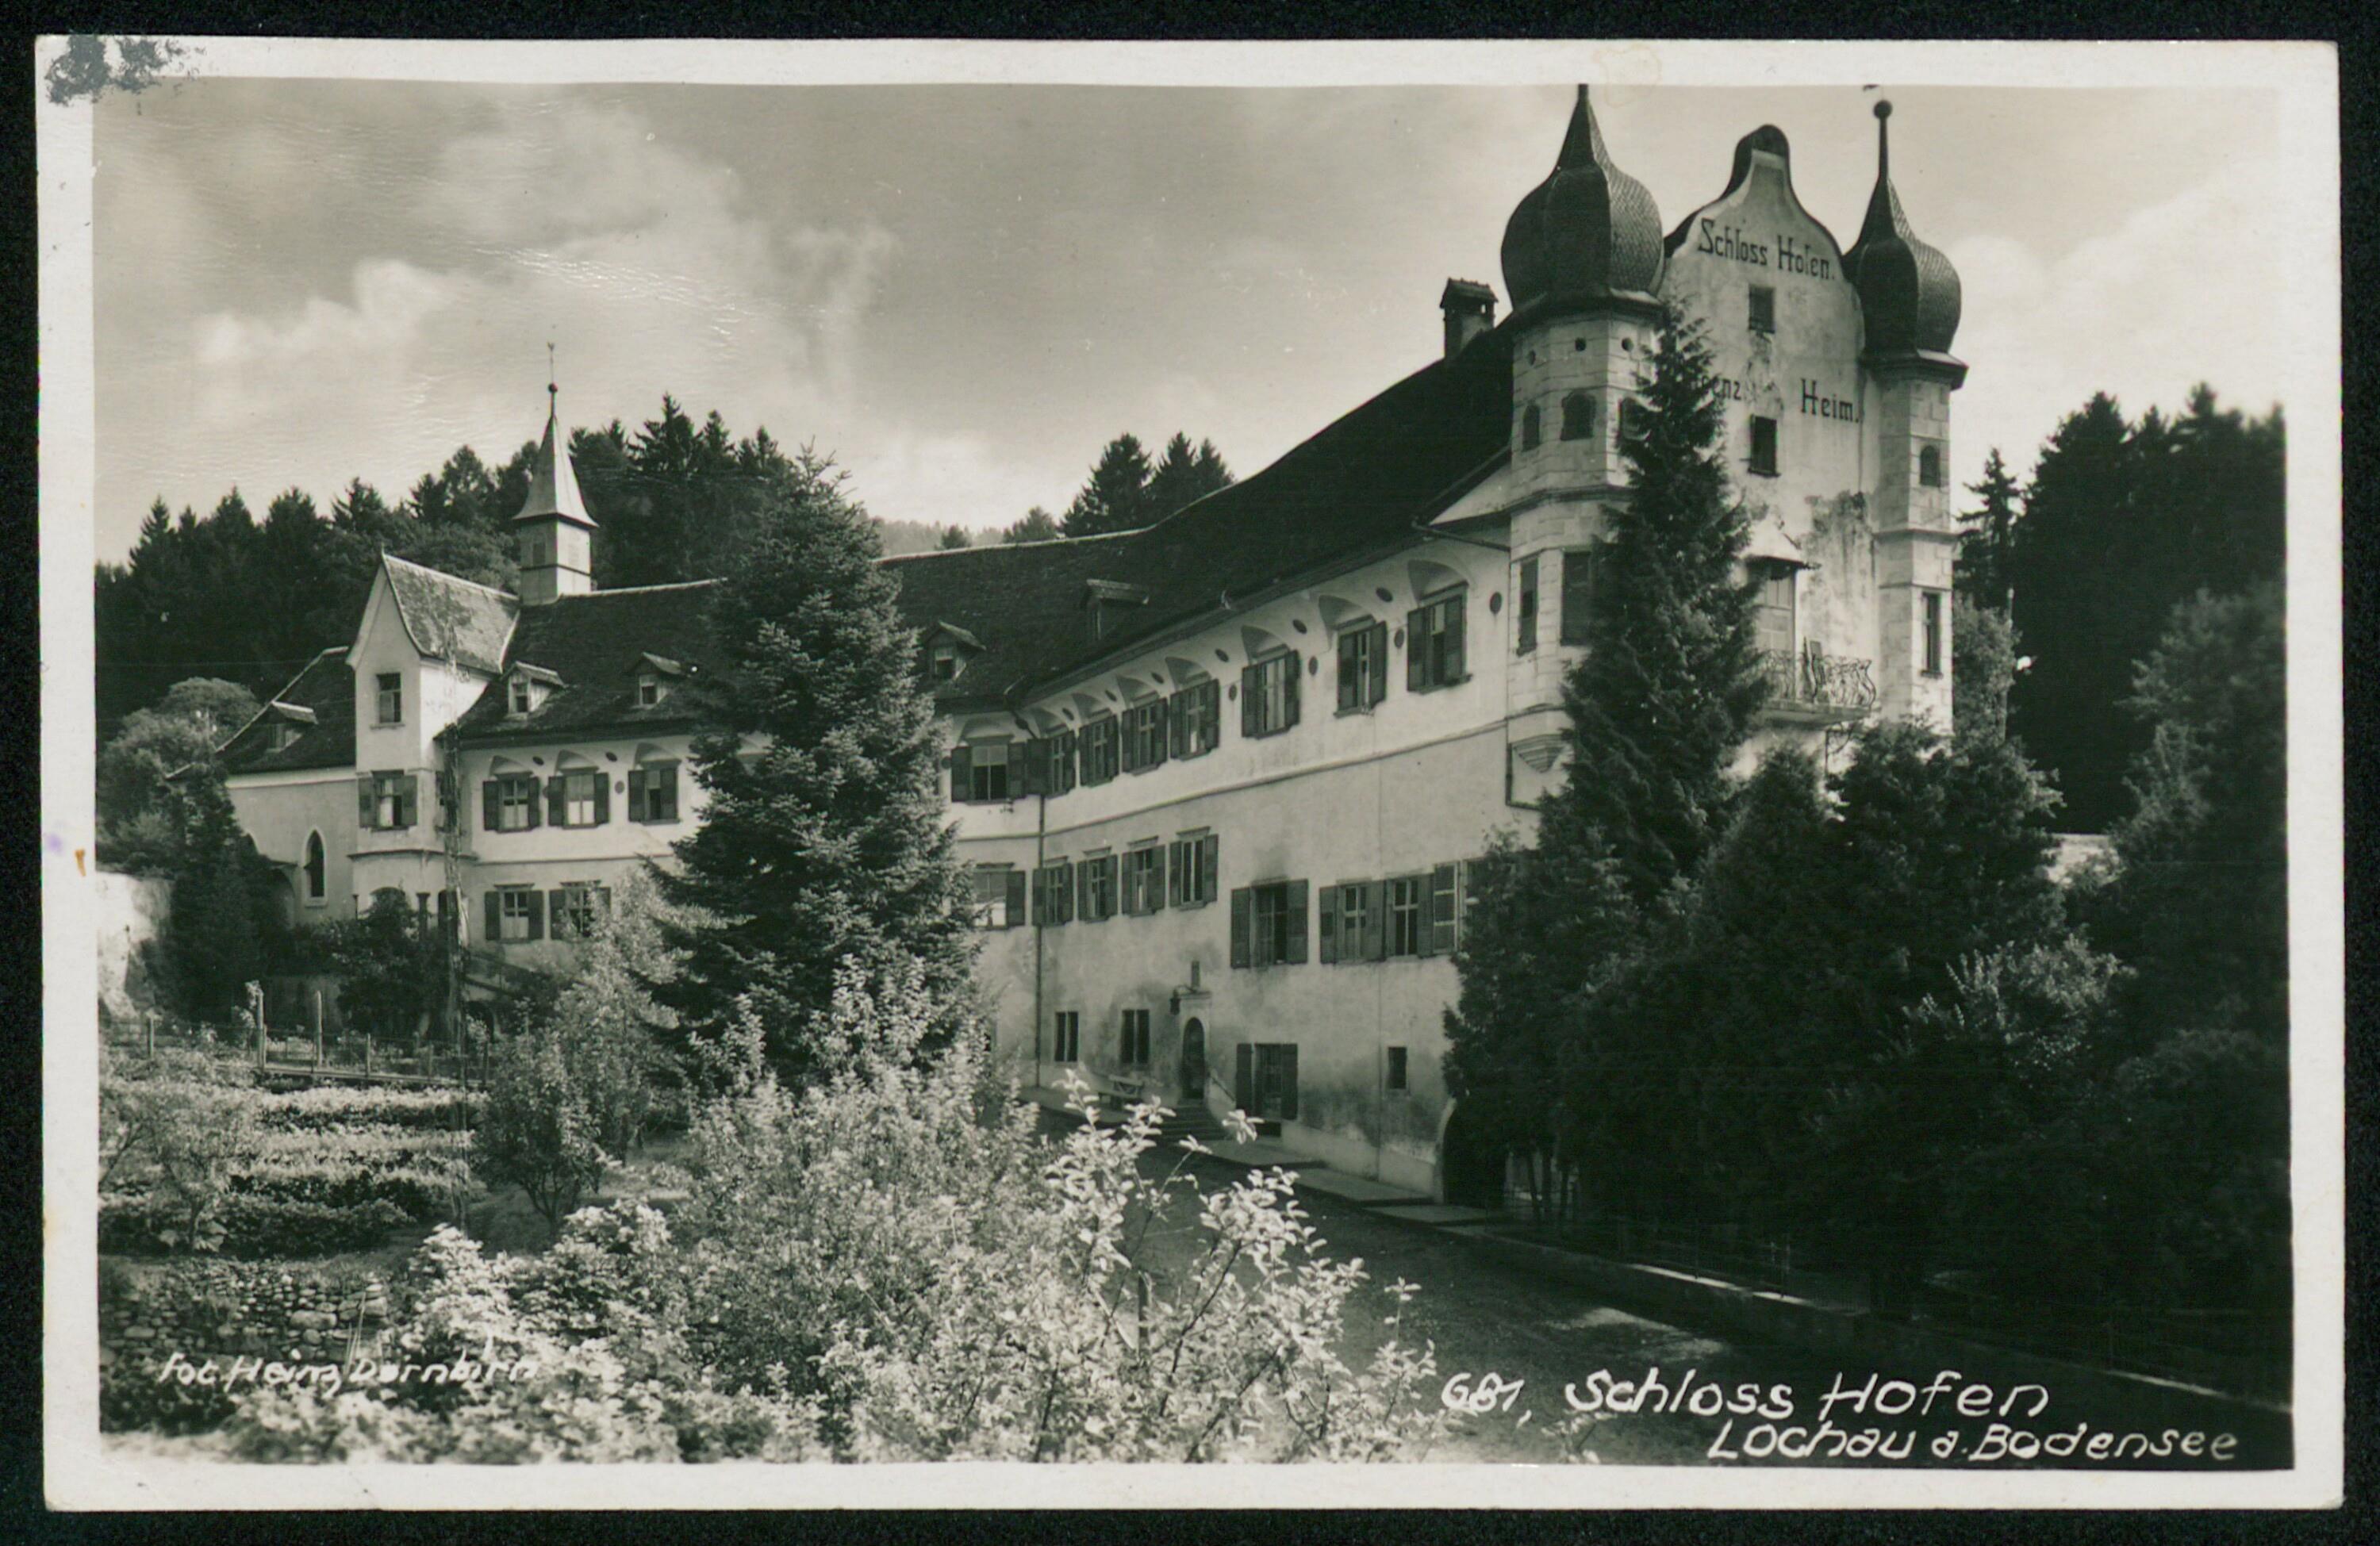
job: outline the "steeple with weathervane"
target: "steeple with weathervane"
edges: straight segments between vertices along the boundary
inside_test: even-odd
[[[596,525],[585,507],[569,458],[567,437],[558,424],[558,388],[552,379],[550,344],[549,417],[532,470],[524,506],[514,518],[519,598],[524,606],[548,605],[564,596],[591,592],[591,540]]]

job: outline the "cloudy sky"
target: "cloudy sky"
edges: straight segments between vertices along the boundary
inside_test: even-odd
[[[577,425],[652,417],[662,396],[833,453],[877,514],[991,528],[1068,500],[1101,443],[1119,431],[1212,437],[1236,471],[1249,473],[1437,353],[1439,289],[1450,274],[1502,284],[1496,251],[1511,207],[1550,166],[1570,106],[1567,88],[538,87],[210,79],[102,101],[94,135],[99,556],[119,556],[153,496],[204,509],[237,484],[255,505],[294,484],[324,503],[353,476],[395,495],[465,442],[496,462],[541,428],[548,340],[556,344],[565,415]],[[1965,284],[1958,352],[1973,368],[1953,408],[1954,473],[1970,482],[1994,443],[2022,474],[2059,415],[2105,388],[2134,414],[2203,380],[2257,412],[2277,401],[2287,352],[2259,301],[2284,281],[2265,196],[2282,172],[2272,98],[2253,91],[1892,89],[1895,179],[1917,232],[1950,255]],[[1736,139],[1764,122],[1789,134],[1802,199],[1848,246],[1875,175],[1873,96],[1854,88],[1598,90],[1607,142],[1673,223],[1722,189]]]

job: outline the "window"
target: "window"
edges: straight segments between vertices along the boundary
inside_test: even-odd
[[[305,880],[305,897],[310,902],[322,902],[326,893],[326,852],[320,832],[310,832],[305,848],[303,869]]]
[[[608,822],[608,779],[598,769],[569,769],[548,780],[550,825],[565,827],[589,827]]]
[[[946,638],[935,641],[930,649],[930,673],[932,682],[939,683],[953,681],[959,672],[961,662],[958,647],[955,642]]]
[[[377,771],[358,778],[358,824],[367,830],[384,831],[409,830],[418,821],[418,780],[416,775]]]
[[[1424,953],[1426,880],[1420,876],[1402,876],[1387,882],[1387,953],[1390,956],[1417,956]]]
[[[1773,287],[1756,285],[1750,287],[1749,325],[1752,332],[1772,333],[1776,331],[1775,315],[1775,293]]]
[[[1075,756],[1075,737],[1073,731],[1060,731],[1044,743],[1050,748],[1046,756],[1050,761],[1050,776],[1045,783],[1045,790],[1051,794],[1062,794],[1074,786],[1074,760]]]
[[[1147,1067],[1151,1061],[1150,1011],[1146,1009],[1128,1009],[1122,1011],[1120,1061],[1127,1067]]]
[[[1235,1099],[1240,1107],[1253,1117],[1278,1121],[1294,1121],[1298,1114],[1297,1083],[1297,1046],[1293,1044],[1242,1044],[1237,1056]]]
[[[1390,1093],[1403,1093],[1408,1092],[1408,1048],[1399,1045],[1386,1047],[1385,1086]]]
[[[1596,431],[1596,402],[1591,393],[1584,391],[1573,391],[1564,396],[1561,402],[1560,440],[1567,441],[1590,440]]]
[[[1298,658],[1295,652],[1285,652],[1248,665],[1241,674],[1243,735],[1257,737],[1282,732],[1297,723],[1299,701]]]
[[[1080,780],[1086,786],[1104,783],[1115,778],[1119,769],[1119,724],[1112,716],[1104,716],[1086,722],[1080,729]]]
[[[650,707],[658,706],[667,694],[658,673],[649,671],[640,674],[637,680],[637,703],[638,707]]]
[[[1220,682],[1210,680],[1180,689],[1170,699],[1172,755],[1177,759],[1199,755],[1213,750],[1219,744]]]
[[[482,782],[482,829],[489,831],[516,831],[532,828],[539,825],[537,780],[532,774],[502,774]]]
[[[590,883],[570,882],[553,890],[549,897],[551,936],[557,940],[584,940],[593,938],[611,911],[610,888]]]
[[[973,803],[1002,803],[1011,798],[1010,743],[991,742],[974,744],[967,749],[971,752],[968,790],[965,798]]]
[[[1560,639],[1563,646],[1578,646],[1587,643],[1601,578],[1601,554],[1594,548],[1568,550],[1561,556],[1561,586]]]
[[[1036,873],[1032,921],[1038,924],[1049,926],[1060,925],[1071,921],[1075,915],[1075,886],[1072,864],[1062,859],[1046,864]]]
[[[525,675],[516,674],[511,680],[509,685],[509,712],[514,715],[524,716],[530,712],[533,703],[531,684]]]
[[[1459,946],[1462,908],[1462,869],[1456,863],[1435,865],[1429,878],[1429,896],[1424,922],[1427,931],[1423,943],[1423,954],[1452,955]]]
[[[1536,646],[1539,588],[1539,559],[1535,555],[1522,561],[1519,569],[1515,614],[1517,653],[1529,653]]]
[[[1939,488],[1944,486],[1943,460],[1940,446],[1929,443],[1922,446],[1919,453],[1919,482],[1924,487]]]
[[[1755,417],[1751,419],[1751,453],[1748,471],[1760,476],[1775,476],[1779,473],[1778,455],[1778,420],[1769,417]]]
[[[1339,713],[1356,712],[1370,708],[1385,697],[1389,642],[1386,623],[1374,623],[1348,630],[1339,635],[1337,642],[1337,702]]]
[[[1122,911],[1128,915],[1145,915],[1164,909],[1166,899],[1167,867],[1165,851],[1153,842],[1129,851],[1123,856]]]
[[[1759,565],[1755,626],[1757,646],[1761,650],[1791,657],[1796,649],[1796,588],[1794,570],[1781,562]]]
[[[277,721],[273,725],[269,733],[268,746],[271,751],[277,752],[285,750],[296,743],[300,733],[299,726],[286,721]]]
[[[982,929],[1003,929],[1020,926],[1025,922],[1026,900],[1026,873],[1008,865],[978,865],[971,874],[974,925]]]
[[[1943,600],[1941,591],[1923,591],[1923,672],[1929,677],[1939,677],[1943,670]]]
[[[1164,764],[1169,747],[1169,715],[1165,701],[1156,700],[1127,708],[1123,722],[1123,768],[1128,772],[1145,771]]]
[[[1058,1063],[1074,1063],[1079,1060],[1079,1037],[1080,1015],[1078,1011],[1058,1011],[1054,1016],[1052,1058]]]
[[[1085,922],[1105,921],[1115,913],[1117,900],[1119,862],[1115,854],[1085,857],[1076,864],[1078,915]]]
[[[376,721],[382,725],[395,725],[402,722],[403,698],[403,681],[401,673],[382,673],[377,676]]]
[[[1521,417],[1521,449],[1524,451],[1536,449],[1541,443],[1541,418],[1539,407],[1533,404],[1524,408]]]
[[[1232,964],[1235,967],[1261,968],[1281,964],[1303,964],[1307,955],[1306,881],[1300,880],[1271,883],[1236,889],[1232,895]]]
[[[652,762],[632,767],[627,774],[628,813],[629,820],[641,823],[670,823],[679,819],[677,787],[678,765],[674,762]]]
[[[1345,884],[1323,888],[1319,902],[1320,960],[1324,963],[1350,963],[1380,959],[1384,944],[1382,933],[1384,900],[1379,882]]]
[[[488,892],[489,935],[492,939],[507,943],[533,941],[543,937],[543,912],[541,894],[529,887],[506,887]]]
[[[1453,685],[1466,679],[1464,657],[1464,593],[1461,591],[1421,607],[1409,613],[1407,647],[1408,690],[1419,692]]]
[[[1192,907],[1210,904],[1216,900],[1219,861],[1219,838],[1210,832],[1184,833],[1169,846],[1170,900],[1174,907]]]

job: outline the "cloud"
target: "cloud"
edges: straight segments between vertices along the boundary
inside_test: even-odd
[[[2042,441],[2095,392],[2108,391],[2133,417],[2154,405],[2176,411],[2191,385],[2204,379],[2232,405],[2261,413],[2275,401],[2285,367],[2281,338],[2272,323],[2272,304],[2284,282],[2282,244],[2291,238],[2268,223],[2269,193],[2279,169],[2261,158],[2237,160],[2048,260],[2006,236],[1980,236],[1953,244],[1949,253],[1962,280],[1964,320],[1955,351],[1973,367],[1969,383],[1954,401],[1954,461],[1962,483],[1974,479],[1990,447],[1998,445],[2020,477],[2028,474]]]

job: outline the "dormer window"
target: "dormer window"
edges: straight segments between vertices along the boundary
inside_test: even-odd
[[[930,655],[931,680],[938,684],[953,680],[958,673],[962,663],[956,643],[943,638],[933,645]]]
[[[666,694],[666,691],[658,674],[648,670],[638,676],[637,682],[637,702],[638,707],[647,708],[658,706]]]
[[[526,677],[516,675],[510,682],[509,711],[514,715],[524,716],[529,712],[533,704],[531,684]]]
[[[271,727],[269,742],[270,750],[276,752],[286,750],[295,743],[299,734],[299,727],[295,724],[281,720]]]

